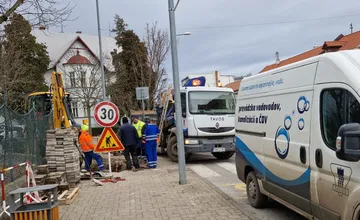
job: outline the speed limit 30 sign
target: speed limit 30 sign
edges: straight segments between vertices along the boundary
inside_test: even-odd
[[[102,101],[95,106],[94,113],[94,117],[96,121],[100,126],[105,127],[112,127],[116,125],[119,120],[119,110],[115,104],[111,102],[106,101]]]

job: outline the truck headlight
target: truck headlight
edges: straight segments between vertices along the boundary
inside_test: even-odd
[[[187,145],[194,145],[199,144],[199,141],[198,140],[190,139],[185,139],[184,143]]]

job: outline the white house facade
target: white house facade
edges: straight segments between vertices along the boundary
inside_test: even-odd
[[[100,65],[98,36],[83,34],[79,32],[75,33],[57,33],[46,30],[33,30],[32,33],[36,38],[39,43],[44,43],[47,47],[51,62],[48,70],[44,75],[46,84],[50,85],[51,71],[62,72],[66,91],[69,92],[72,100],[71,104],[72,112],[76,122],[80,124],[85,118],[87,121],[89,115],[91,116],[90,121],[92,127],[100,127],[93,118],[93,106],[89,108],[89,104],[97,103],[102,97],[102,86]],[[116,81],[113,75],[114,68],[112,64],[112,57],[110,53],[115,49],[121,51],[117,46],[114,38],[102,36],[102,43],[105,72],[106,86]]]

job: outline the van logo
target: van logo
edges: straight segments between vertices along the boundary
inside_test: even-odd
[[[220,128],[220,124],[218,122],[215,124],[215,128],[218,129]]]
[[[330,166],[332,173],[334,177],[334,181],[333,188],[332,186],[333,191],[337,192],[339,196],[346,195],[344,196],[349,196],[349,191],[347,187],[348,183],[350,182],[352,173],[352,169],[349,167],[337,164],[333,164],[333,162]]]
[[[210,120],[213,121],[223,121],[226,119],[223,117],[210,117]]]

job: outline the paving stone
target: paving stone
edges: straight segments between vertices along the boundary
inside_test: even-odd
[[[213,185],[203,179],[192,171],[187,171],[187,179],[188,183],[185,185],[179,185],[178,180],[178,175],[177,164],[169,162],[167,158],[158,157],[158,169],[154,170],[145,169],[137,172],[125,171],[118,173],[112,173],[116,176],[120,176],[127,180],[114,183],[106,183],[102,186],[95,186],[92,181],[81,181],[80,186],[80,193],[78,197],[71,205],[65,206],[60,206],[61,220],[83,219],[84,217],[102,219],[170,219],[201,219],[250,219],[247,215],[240,211],[237,203],[233,203],[231,199],[215,190]]]

